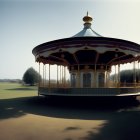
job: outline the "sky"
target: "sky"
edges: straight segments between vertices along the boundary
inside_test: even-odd
[[[53,40],[70,37],[74,35],[83,29],[83,23],[82,18],[86,15],[87,10],[93,18],[92,27],[96,32],[105,37],[118,38],[131,41],[140,44],[140,0],[0,0],[0,79],[22,79],[24,73],[30,66],[38,70],[38,66],[32,53],[32,49],[39,44]],[[52,72],[55,78],[55,70],[56,69],[52,68]]]

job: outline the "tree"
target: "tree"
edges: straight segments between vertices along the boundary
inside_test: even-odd
[[[120,72],[120,80],[123,84],[125,82],[128,83],[133,83],[134,81],[134,75],[136,75],[136,82],[139,82],[140,80],[140,70],[138,69],[137,68],[135,73],[134,74],[134,70],[124,70]],[[114,79],[115,79],[115,74],[111,76],[112,81]]]
[[[33,68],[31,67],[32,68],[28,68],[24,74],[23,77],[23,81],[24,83],[32,86],[38,83],[41,78],[40,74]]]

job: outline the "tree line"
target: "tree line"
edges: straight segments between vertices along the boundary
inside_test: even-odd
[[[133,70],[124,70],[120,72],[120,82],[125,83],[133,83],[136,78],[136,82],[139,82],[140,80],[140,70],[136,69],[135,71]],[[111,77],[112,81],[113,80],[115,79],[115,75],[114,73]]]

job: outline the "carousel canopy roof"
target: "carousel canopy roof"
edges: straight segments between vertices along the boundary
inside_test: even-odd
[[[103,37],[94,31],[93,31],[91,27],[92,17],[88,15],[88,12],[87,14],[83,19],[84,23],[84,27],[82,31],[81,31],[75,35],[69,38],[65,38],[44,43],[37,46],[32,51],[35,56],[36,60],[37,61],[45,63],[60,64],[66,63],[70,65],[77,64],[88,64],[89,62],[92,64],[101,64],[112,65],[120,63],[127,63],[136,60],[140,61],[140,45],[136,43],[125,40],[113,38]]]
[[[81,31],[72,37],[101,37],[101,35],[100,35],[91,28],[92,17],[88,15],[88,11],[87,14],[83,19],[83,20],[85,23],[84,22],[84,27],[82,31]]]

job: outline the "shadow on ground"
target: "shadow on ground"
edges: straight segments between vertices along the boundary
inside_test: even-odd
[[[93,128],[90,129],[92,130],[85,132],[88,134],[84,137],[80,137],[79,140],[106,140],[104,139],[111,140],[136,140],[140,138],[140,106],[138,101],[133,101],[129,100],[125,101],[119,100],[94,99],[88,98],[81,99],[77,98],[71,98],[67,99],[63,98],[64,99],[57,98],[49,99],[41,96],[39,97],[25,97],[10,99],[1,99],[0,102],[0,120],[4,119],[20,117],[29,113],[38,115],[42,116],[60,118],[70,119],[91,120],[105,120],[107,121],[101,129],[99,133],[94,133]],[[79,129],[81,128],[76,128],[73,126],[69,127],[64,130],[71,130]]]
[[[23,91],[36,90],[38,89],[35,88],[30,88],[26,87],[28,88],[25,87],[23,88],[17,88],[7,89],[5,90],[10,90],[17,91],[15,90],[20,91],[20,90]]]

